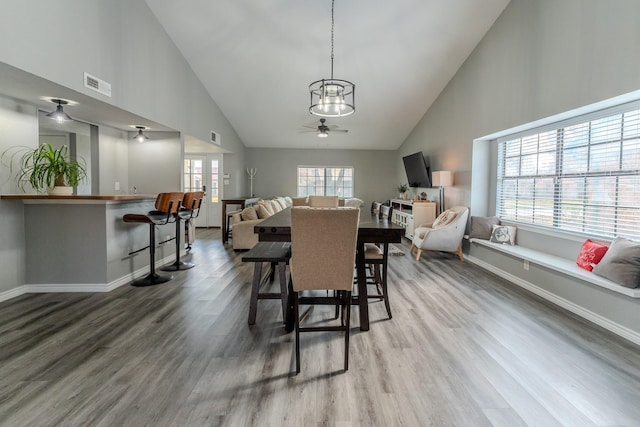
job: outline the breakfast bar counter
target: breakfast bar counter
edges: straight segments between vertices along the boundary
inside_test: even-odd
[[[26,266],[25,283],[28,292],[107,292],[147,273],[149,268],[146,252],[141,250],[148,246],[149,236],[148,226],[124,223],[122,219],[126,213],[145,213],[154,209],[156,195],[135,194],[109,195],[54,196],[30,194],[0,195],[0,203],[22,203],[24,207],[24,217]],[[175,259],[175,246],[171,244],[160,244],[156,251],[159,266]],[[165,242],[175,237],[175,226],[158,227],[157,242]]]

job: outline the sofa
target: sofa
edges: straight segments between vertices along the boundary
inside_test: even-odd
[[[254,227],[266,218],[288,207],[309,205],[306,197],[299,197],[293,198],[286,196],[284,197],[277,197],[267,200],[260,200],[255,204],[240,211],[233,213],[231,224],[231,234],[232,246],[235,251],[250,250],[258,241],[258,236],[254,231]],[[339,206],[345,206],[361,207],[363,201],[356,198],[339,199]]]

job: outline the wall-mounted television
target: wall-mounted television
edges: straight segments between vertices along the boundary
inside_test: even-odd
[[[404,157],[403,158],[404,165],[408,181],[408,185],[411,187],[431,187],[431,171],[428,157],[424,157],[421,151]]]

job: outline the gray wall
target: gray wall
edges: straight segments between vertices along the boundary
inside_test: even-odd
[[[129,186],[137,188],[137,193],[144,194],[155,194],[160,192],[181,191],[181,167],[182,145],[178,133],[162,132],[149,133],[149,139],[142,144],[132,139],[134,132],[130,134],[128,146],[128,168]]]
[[[100,0],[84,1],[62,0],[58,2],[38,2],[34,9],[34,2],[11,2],[4,4],[0,20],[0,58],[3,62],[97,99],[207,142],[211,129],[220,133],[224,150],[233,154],[224,160],[225,172],[239,179],[244,168],[244,146],[236,133],[149,9],[143,0]],[[83,87],[83,72],[87,72],[112,84],[112,97],[108,98]],[[230,188],[224,188],[229,194],[245,192],[244,188],[235,186],[245,181],[233,178]],[[54,38],[57,43],[45,43]]]
[[[258,169],[254,182],[254,193],[260,197],[282,196],[286,195],[295,196],[297,189],[297,166],[354,166],[354,196],[363,200],[366,207],[370,206],[371,202],[375,200],[384,200],[397,196],[397,187],[400,181],[396,182],[394,164],[396,151],[370,150],[270,149],[247,148],[246,153],[246,167]],[[248,182],[248,176],[245,171],[243,179]]]
[[[0,200],[0,241],[2,245],[0,260],[0,297],[23,284],[25,279],[25,258],[24,207],[21,201],[12,201]],[[4,98],[0,97],[0,152],[4,152],[12,146],[21,145],[28,145],[32,141],[37,140],[38,128],[35,108]],[[0,168],[0,194],[16,193],[18,188],[3,158]]]
[[[404,177],[401,156],[420,151],[429,156],[434,170],[442,169],[455,171],[455,188],[446,193],[470,206],[472,151],[473,140],[496,132],[629,92],[640,89],[640,55],[635,54],[640,36],[640,27],[635,22],[640,13],[640,2],[633,0],[602,1],[598,0],[512,0],[503,13],[399,149],[396,161],[397,181]],[[446,200],[449,207],[453,200]]]

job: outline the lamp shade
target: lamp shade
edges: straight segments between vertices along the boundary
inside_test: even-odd
[[[432,185],[435,187],[447,187],[453,185],[453,171],[434,171],[432,174]]]

